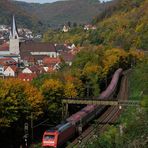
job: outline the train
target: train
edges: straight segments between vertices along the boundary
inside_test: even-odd
[[[76,135],[79,132],[80,126],[82,131],[84,126],[85,127],[88,123],[89,122],[97,116],[104,110],[105,106],[101,105],[88,105],[82,109],[74,114],[67,118],[65,122],[58,125],[52,129],[48,130],[45,131],[43,135],[42,142],[42,146],[45,147],[49,147],[58,148],[65,144],[66,142]],[[121,73],[122,75],[123,70],[122,68],[118,68],[113,75],[112,79],[106,90],[103,91],[98,98],[99,99],[107,99],[115,92]]]

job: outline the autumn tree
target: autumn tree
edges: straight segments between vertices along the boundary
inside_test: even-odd
[[[85,93],[88,93],[89,90],[89,94],[86,95],[97,96],[99,96],[100,91],[99,82],[101,77],[101,73],[102,71],[101,66],[95,65],[91,63],[87,63],[89,64],[86,64],[83,70],[83,74],[82,72],[83,78],[84,76],[86,80],[85,85],[87,87],[88,87],[86,91],[88,91]]]
[[[63,97],[64,92],[63,91],[63,85],[59,80],[51,79],[47,79],[43,84],[40,89],[44,97],[44,99],[46,103],[45,109],[49,111],[49,113],[53,113],[51,114],[58,112],[61,106],[61,100]]]
[[[122,67],[123,65],[122,64],[125,62],[127,62],[126,59],[128,56],[127,52],[125,50],[118,48],[112,48],[114,49],[109,49],[105,51],[105,53],[103,61],[103,69],[102,76],[104,76],[104,77],[112,70],[119,68],[120,66]],[[122,62],[120,61],[121,59],[122,61]],[[121,65],[120,64],[121,62]]]
[[[67,99],[68,98],[83,97],[84,95],[84,85],[83,85],[81,80],[76,77],[75,77],[70,73],[65,73],[64,76],[64,95]]]
[[[69,82],[67,82],[64,87],[65,87],[64,92],[66,98],[75,98],[77,96],[77,92],[73,83]]]
[[[10,126],[11,124],[20,120],[23,118],[23,120],[27,120],[30,116],[32,112],[33,113],[35,118],[42,114],[42,110],[43,98],[40,92],[30,84],[26,82],[22,83],[23,82],[17,79],[8,79],[6,80],[0,80],[0,121],[0,126]]]
[[[139,50],[134,49],[130,49],[128,53],[129,59],[129,63],[130,61],[131,65],[135,65],[138,61],[142,61],[144,57],[144,52]]]

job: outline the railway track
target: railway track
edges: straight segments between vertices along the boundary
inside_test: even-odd
[[[115,123],[119,116],[122,111],[122,109],[117,106],[110,106],[105,112],[105,113],[100,116],[96,121],[95,126],[93,125],[89,126],[83,133],[70,144],[66,147],[69,148],[75,148],[84,147],[84,145],[86,145],[94,140],[98,135],[106,130],[109,125]],[[122,79],[119,92],[117,96],[117,99],[120,100],[127,100],[128,98],[128,75],[130,71],[126,71],[125,73],[124,71],[124,75]]]

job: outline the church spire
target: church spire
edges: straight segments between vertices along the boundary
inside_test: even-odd
[[[16,26],[15,16],[13,14],[12,26],[10,36],[10,38],[17,39],[18,39],[18,34]]]
[[[12,54],[19,55],[20,51],[19,50],[19,38],[18,34],[15,20],[15,16],[13,15],[12,25],[9,38],[10,38],[9,45],[9,50],[10,54]]]

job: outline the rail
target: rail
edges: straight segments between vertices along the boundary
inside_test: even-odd
[[[105,100],[101,100],[97,99],[99,100],[95,99],[96,100],[92,99],[93,100],[89,99],[82,99],[84,100],[80,99],[63,99],[62,102],[64,104],[84,104],[89,105],[87,104],[91,105],[89,104],[94,105],[105,105],[118,106],[122,105],[123,106],[138,106],[140,105],[140,101],[136,100],[124,100],[124,98],[119,99],[121,100],[115,100],[111,99]]]

